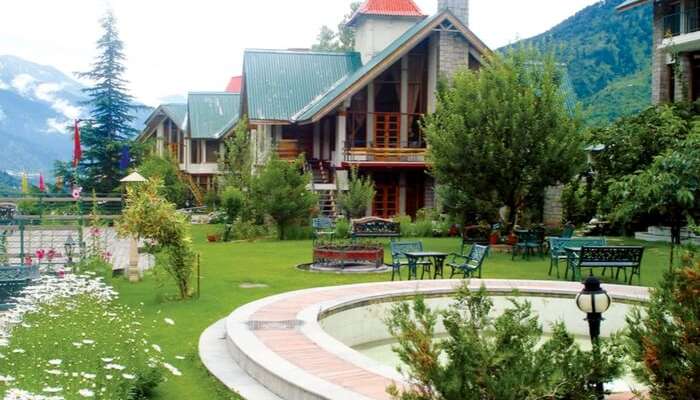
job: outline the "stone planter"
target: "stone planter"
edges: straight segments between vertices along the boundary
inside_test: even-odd
[[[384,264],[384,250],[382,246],[352,245],[324,245],[315,247],[313,251],[313,258],[314,264],[336,265],[342,269],[348,264],[371,264],[378,268]]]

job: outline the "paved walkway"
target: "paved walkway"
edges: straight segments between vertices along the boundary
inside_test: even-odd
[[[371,300],[404,295],[452,293],[462,280],[436,280],[430,281],[390,282],[309,289],[277,295],[248,304],[236,310],[226,321],[226,332],[229,350],[236,364],[282,398],[292,399],[375,400],[389,400],[385,388],[393,382],[403,386],[406,381],[392,368],[372,361],[339,342],[323,331],[319,324],[320,313]],[[469,285],[477,290],[484,283],[489,291],[509,293],[516,289],[522,293],[572,296],[580,291],[581,283],[545,281],[472,280]],[[647,288],[615,285],[605,285],[612,298],[619,300],[643,301],[648,298]],[[238,389],[235,383],[211,368],[212,373],[229,386]],[[200,353],[203,359],[212,356],[207,349],[203,349],[200,341]]]

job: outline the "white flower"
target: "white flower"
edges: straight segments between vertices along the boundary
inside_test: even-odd
[[[136,376],[132,374],[128,374],[124,373],[126,374],[122,374],[123,377],[128,380],[132,380],[136,378]]]
[[[84,378],[89,379],[94,379],[96,376],[96,374],[94,374],[82,372],[81,374]]]
[[[11,376],[7,375],[7,376],[0,375],[0,382],[10,382],[15,381],[15,378]]]
[[[83,343],[77,342],[73,342],[72,344],[77,348],[79,348],[83,346]]]
[[[185,360],[185,357],[183,356],[179,355],[175,357],[176,359],[181,360]]]
[[[114,369],[115,370],[122,370],[126,367],[118,364],[109,363],[111,364],[107,364],[104,368],[108,370]]]
[[[45,387],[41,390],[44,392],[51,393],[57,393],[62,391],[64,389],[61,387]]]
[[[26,351],[24,349],[18,348],[11,351],[14,353],[25,353]]]
[[[52,370],[45,370],[46,373],[53,375],[60,375],[62,372],[60,370],[54,369],[50,369]]]
[[[162,352],[161,347],[159,345],[155,344],[154,345],[153,343],[152,348],[158,352]]]
[[[83,343],[89,345],[93,344],[96,342],[93,340],[89,339],[86,339],[82,340]]]
[[[105,377],[107,380],[111,380],[113,377],[112,375],[108,374],[109,375],[105,375]]]
[[[169,325],[175,325],[175,321],[173,319],[169,318],[164,318],[164,322]]]
[[[167,369],[174,375],[177,376],[181,376],[182,374],[177,368],[170,364],[166,362],[163,362],[162,365]]]
[[[62,360],[58,359],[53,359],[48,361],[48,363],[51,365],[57,366],[62,364]]]
[[[106,363],[111,363],[113,360],[113,358],[101,358],[102,361]]]
[[[94,393],[92,390],[86,389],[80,389],[78,393],[83,397],[94,397]]]

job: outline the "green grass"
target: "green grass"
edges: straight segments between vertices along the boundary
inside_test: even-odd
[[[321,274],[296,270],[294,265],[309,262],[311,258],[311,241],[291,241],[287,242],[269,241],[230,243],[206,243],[206,234],[216,230],[210,226],[193,226],[192,231],[196,249],[201,253],[201,298],[182,302],[166,300],[176,292],[168,277],[147,276],[143,282],[134,285],[120,279],[114,283],[121,294],[121,301],[128,304],[143,303],[147,319],[161,320],[166,317],[176,320],[175,329],[159,330],[151,332],[154,342],[160,344],[169,354],[186,356],[186,360],[172,360],[173,364],[183,372],[183,377],[171,378],[157,389],[157,399],[217,400],[238,398],[210,376],[198,360],[197,347],[199,336],[206,327],[229,314],[237,307],[260,298],[283,292],[305,288],[390,280],[390,274],[355,275]],[[541,279],[557,279],[548,276],[549,260],[534,257],[527,261],[518,258],[512,262],[509,254],[492,254],[484,263],[484,278]],[[668,265],[669,249],[667,245],[643,243],[646,247],[642,268],[642,286],[656,286]],[[445,251],[457,251],[459,246],[459,239],[432,238],[423,240],[426,250]],[[241,283],[262,283],[270,287],[260,289],[239,289]],[[624,244],[640,244],[633,240],[625,240]],[[611,245],[623,242],[611,240]]]

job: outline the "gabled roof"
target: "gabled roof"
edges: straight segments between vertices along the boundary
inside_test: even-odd
[[[348,25],[353,25],[363,15],[397,16],[404,17],[424,17],[426,16],[416,4],[413,0],[366,0],[356,11],[348,22]]]
[[[187,104],[171,103],[163,104],[157,107],[147,118],[144,123],[146,127],[140,136],[146,134],[155,118],[159,116],[164,116],[172,120],[176,124],[179,129],[184,129],[185,121],[187,114]]]
[[[232,93],[236,93],[240,94],[241,92],[242,76],[235,76],[230,79],[230,80],[225,90],[227,92]]]
[[[615,8],[618,11],[625,11],[635,7],[638,6],[642,5],[648,2],[650,0],[627,0]]]
[[[244,75],[248,117],[252,121],[291,121],[293,116],[319,96],[335,86],[361,67],[361,59],[359,54],[354,52],[343,53],[277,50],[262,50],[248,49],[244,56]]]
[[[317,97],[315,101],[308,104],[299,112],[292,117],[295,122],[301,122],[318,119],[318,115],[323,116],[331,109],[337,106],[347,95],[352,94],[358,85],[364,86],[364,82],[373,79],[432,33],[434,29],[446,20],[450,22],[454,28],[461,32],[470,43],[481,54],[490,53],[490,49],[449,10],[444,10],[417,23],[360,68],[356,70],[346,79],[334,86],[324,93]]]
[[[234,127],[238,121],[240,113],[240,94],[227,93],[221,92],[197,92],[188,94],[188,127],[192,139],[219,139]]]

